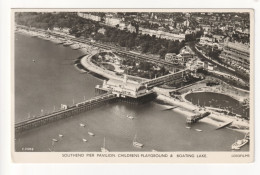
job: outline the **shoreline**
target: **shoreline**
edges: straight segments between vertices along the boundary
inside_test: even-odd
[[[122,81],[123,81],[123,77],[122,77],[115,75],[115,72],[109,71],[97,66],[93,63],[91,61],[92,56],[96,55],[94,54],[84,55],[80,60],[80,63],[83,67],[91,72],[92,72],[107,79],[116,79]]]
[[[82,73],[89,73],[98,78],[100,77],[102,80],[115,79],[122,81],[123,81],[123,77],[116,75],[115,72],[110,71],[104,69],[97,66],[93,63],[91,61],[92,56],[96,54],[97,53],[93,51],[92,53],[87,54],[80,50],[79,48],[80,51],[84,53],[85,54],[81,56],[76,59],[79,63],[74,63],[75,68],[81,72]],[[199,108],[191,103],[185,99],[185,96],[189,93],[191,93],[189,91],[183,94],[182,95],[184,101],[182,102],[173,98],[169,97],[167,93],[173,89],[162,89],[166,92],[166,96],[164,93],[160,92],[162,88],[155,87],[157,88],[154,88],[159,90],[155,90],[158,95],[156,99],[155,102],[159,104],[156,100],[162,101],[163,103],[165,102],[168,104],[173,105],[178,107],[174,109],[174,111],[181,113],[185,115],[192,115],[197,114],[201,112],[206,112],[204,111],[199,111]],[[241,127],[249,127],[249,124],[245,124],[245,122],[238,121],[234,121],[234,117],[222,116],[221,116],[213,111],[210,111],[211,115],[201,120],[201,122],[204,122],[213,125],[217,127],[225,122],[228,122],[233,121],[232,125]],[[31,32],[25,31],[16,31],[17,33],[32,36]],[[248,132],[248,128],[247,130],[243,129],[233,129],[237,131],[245,133]],[[79,68],[78,66],[80,63],[83,69]],[[196,91],[193,93],[200,92],[205,92],[203,91]],[[225,93],[221,93],[225,95],[227,94]],[[231,97],[235,99],[234,97],[229,95]],[[39,38],[42,39],[44,38]],[[234,128],[229,128],[232,129]]]

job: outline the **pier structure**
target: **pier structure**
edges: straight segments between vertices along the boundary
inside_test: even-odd
[[[147,86],[149,88],[150,88],[160,85],[170,82],[178,83],[183,82],[185,75],[191,70],[185,69],[184,70],[166,75],[156,78],[145,81],[140,84]]]
[[[116,100],[116,95],[109,92],[106,93],[98,96],[97,96],[85,101],[76,104],[70,107],[65,105],[62,105],[62,109],[55,111],[52,113],[41,116],[36,117],[19,122],[15,124],[15,132],[17,133],[26,130],[30,129],[47,124],[48,123],[61,119],[73,116],[85,111],[89,110],[102,105],[109,102]]]
[[[152,88],[159,85],[170,82],[175,82],[177,83],[182,82],[184,77],[188,70],[185,70],[173,73],[163,76],[149,80],[132,76],[127,77],[125,74],[123,79],[122,77],[115,79],[113,79],[114,76],[108,80],[104,80],[103,84],[102,86],[98,85],[96,87],[96,93],[103,94],[96,97],[90,99],[86,101],[81,102],[69,107],[66,107],[61,110],[45,115],[32,118],[15,124],[15,131],[18,132],[40,126],[50,122],[55,121],[59,119],[66,118],[91,109],[95,107],[111,101],[122,101],[130,103],[136,103],[148,101],[156,97],[156,95]],[[126,51],[113,47],[109,47],[106,45],[99,43],[72,37],[68,36],[67,35],[67,39],[69,39],[73,42],[78,42],[88,44],[97,47],[101,49],[112,50],[117,53],[121,55],[126,55],[132,57],[136,59],[140,59],[170,66],[172,65],[172,63],[154,58],[146,56],[136,53]],[[30,29],[26,28],[26,30],[34,31],[38,34],[46,35],[64,38],[64,36],[50,32],[38,29]],[[90,57],[92,56],[97,53],[92,53],[88,56]]]
[[[191,124],[195,123],[204,118],[210,115],[211,113],[210,112],[206,112],[204,113],[199,114],[188,116],[186,119],[186,123]]]

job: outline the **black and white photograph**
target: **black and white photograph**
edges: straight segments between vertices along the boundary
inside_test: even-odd
[[[254,151],[253,124],[253,89],[254,84],[253,65],[253,44],[252,46],[254,12],[249,9],[234,10],[230,9],[199,9],[195,10],[187,9],[169,10],[157,9],[63,9],[12,9],[12,32],[13,102],[12,108],[13,112],[12,124],[13,130],[13,153],[69,153],[62,156],[79,156],[83,153],[93,153],[97,156],[116,155],[117,158],[133,158],[142,156],[153,157],[169,157],[174,153],[175,158],[187,158],[197,156],[206,157],[205,152],[220,153],[229,153],[247,156]],[[75,152],[79,154],[69,154]]]

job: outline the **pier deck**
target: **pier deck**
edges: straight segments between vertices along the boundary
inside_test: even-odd
[[[106,93],[106,94],[101,95],[82,102],[62,110],[56,111],[52,113],[41,116],[36,117],[19,122],[15,124],[15,132],[20,132],[26,130],[43,125],[60,119],[69,117],[80,113],[91,109],[100,105],[104,104],[113,100],[117,98],[115,94],[110,93]]]

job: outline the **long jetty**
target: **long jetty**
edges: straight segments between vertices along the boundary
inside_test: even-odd
[[[61,119],[69,117],[94,108],[95,107],[99,106],[114,100],[117,98],[115,94],[109,93],[107,93],[102,95],[94,97],[90,99],[76,104],[66,109],[62,109],[58,111],[48,114],[23,121],[19,122],[15,124],[15,132],[17,133],[34,128],[40,126],[44,125],[51,122]]]

